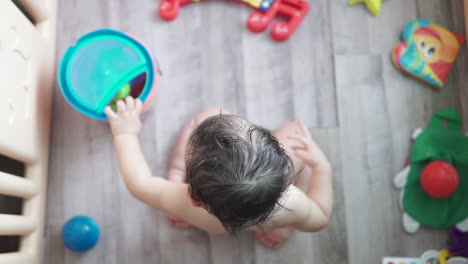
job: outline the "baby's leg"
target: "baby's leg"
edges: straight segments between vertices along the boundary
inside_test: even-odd
[[[310,175],[310,168],[306,167],[300,159],[296,157],[292,148],[295,142],[287,137],[301,133],[297,123],[291,122],[285,124],[277,130],[274,134],[277,139],[283,146],[292,160],[294,167],[296,176],[293,183],[294,185],[303,191],[306,191],[307,189],[310,178],[308,175]],[[276,249],[280,247],[289,237],[294,230],[293,228],[280,228],[271,230],[267,232],[257,232],[257,236],[258,240],[266,246],[270,248]]]
[[[229,114],[227,111],[221,108],[209,108],[198,113],[193,116],[182,128],[176,143],[172,156],[170,164],[170,168],[168,174],[168,180],[172,182],[181,183],[181,184],[186,183],[185,158],[186,147],[189,140],[190,136],[195,128],[207,118],[221,113],[225,114]],[[171,225],[181,228],[187,228],[192,226],[192,225],[170,215],[167,215],[168,220]]]

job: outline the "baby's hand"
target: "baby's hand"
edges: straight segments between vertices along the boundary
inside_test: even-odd
[[[117,113],[113,111],[111,107],[109,106],[106,107],[105,112],[110,122],[111,129],[114,136],[115,137],[123,135],[137,135],[140,131],[141,127],[140,114],[142,110],[142,103],[140,99],[135,99],[129,96],[125,100],[125,102],[121,100],[117,102]]]
[[[298,121],[298,125],[300,130],[298,134],[293,136],[289,136],[288,138],[295,141],[299,145],[291,147],[295,152],[296,156],[304,161],[307,165],[313,169],[319,167],[329,167],[330,164],[327,158],[316,142],[313,139],[308,129],[307,129],[302,121]]]

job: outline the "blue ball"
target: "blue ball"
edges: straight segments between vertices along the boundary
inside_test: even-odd
[[[62,240],[65,246],[70,250],[77,253],[82,253],[87,251],[93,248],[97,243],[99,239],[100,233],[98,224],[91,218],[86,216],[75,216],[67,221],[63,227],[62,232]]]

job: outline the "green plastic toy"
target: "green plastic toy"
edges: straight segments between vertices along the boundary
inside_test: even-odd
[[[110,104],[111,108],[115,111],[117,111],[117,107],[116,103],[120,100],[124,100],[126,97],[130,95],[131,91],[131,85],[129,84],[127,84],[121,88],[117,94],[112,100]]]

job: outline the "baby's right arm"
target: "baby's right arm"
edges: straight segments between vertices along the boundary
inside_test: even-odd
[[[176,183],[168,181],[162,177],[153,177],[141,150],[140,143],[138,137],[141,128],[141,124],[139,116],[141,111],[142,105],[141,101],[128,97],[125,103],[122,101],[117,102],[118,112],[114,113],[110,107],[106,107],[106,113],[109,119],[114,137],[114,142],[119,162],[119,166],[122,177],[128,189],[133,196],[139,200],[155,208],[163,211],[176,217],[189,222],[198,227],[210,233],[224,233],[225,230],[217,218],[211,215],[201,207],[196,207],[192,205],[192,201],[188,194],[188,185],[183,183]],[[185,149],[179,142],[178,147],[173,155],[177,155],[176,164],[170,164],[177,166],[186,166],[178,161],[183,161],[183,153]],[[185,173],[174,175],[179,169],[171,169],[168,174],[168,178],[179,177],[181,176],[185,178]],[[188,134],[185,136],[181,135],[180,139],[186,143],[191,131],[184,130],[181,134]]]

